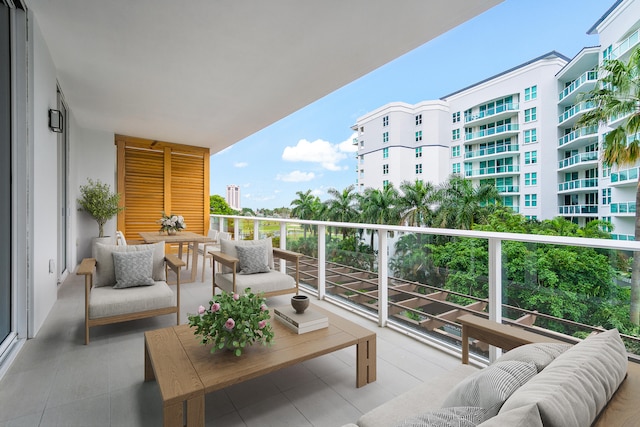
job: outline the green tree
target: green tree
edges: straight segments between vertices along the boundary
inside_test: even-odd
[[[292,209],[291,213],[293,217],[304,220],[310,220],[314,218],[320,202],[318,197],[312,194],[310,189],[305,192],[297,191],[296,194],[299,197],[291,202]],[[306,239],[308,230],[310,229],[310,225],[306,224],[303,224],[303,228],[304,238]]]
[[[390,224],[394,225],[400,223],[400,211],[398,207],[398,192],[391,183],[382,189],[366,188],[362,196],[359,201],[361,216],[361,221],[365,223],[378,224]],[[371,229],[370,246],[374,247],[373,242],[376,231]]]
[[[332,197],[326,201],[327,207],[326,213],[328,221],[343,222],[352,222],[357,218],[359,213],[356,208],[356,204],[358,196],[353,185],[351,185],[340,191],[334,188],[331,188],[326,192]],[[344,239],[354,230],[350,228],[342,228],[342,233]]]
[[[222,196],[218,195],[210,195],[210,211],[212,214],[229,215],[235,215],[238,213],[230,207]]]
[[[608,132],[604,138],[602,154],[602,161],[608,165],[621,167],[635,165],[640,158],[640,46],[631,53],[628,63],[618,60],[605,60],[599,70],[598,85],[583,98],[588,102],[593,103],[595,108],[587,112],[578,120],[576,127],[607,125],[613,121],[622,118],[620,125]],[[630,319],[633,324],[640,325],[640,253],[634,253],[631,286]],[[640,242],[640,212],[636,212],[635,221],[635,240]],[[640,176],[636,192],[636,206],[640,207]]]
[[[444,183],[441,189],[441,203],[436,213],[435,218],[434,225],[443,228],[464,229],[469,230],[473,228],[474,224],[485,222],[490,213],[496,210],[495,201],[499,198],[499,194],[494,184],[483,183],[477,186],[473,185],[472,181],[452,174],[448,182]]]
[[[400,186],[402,194],[399,198],[398,205],[402,212],[401,217],[402,221],[407,223],[410,226],[429,226],[433,216],[432,208],[439,200],[439,193],[432,183],[417,180],[412,183],[408,181],[403,181]]]

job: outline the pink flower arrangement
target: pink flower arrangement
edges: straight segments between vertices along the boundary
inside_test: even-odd
[[[230,349],[239,357],[245,348],[257,342],[267,346],[272,342],[274,335],[272,328],[269,322],[270,314],[264,297],[252,293],[248,288],[244,295],[234,294],[223,292],[213,297],[208,306],[198,306],[197,314],[188,316],[190,325],[194,330],[194,334],[201,337],[202,344],[212,344],[211,352],[224,349]]]

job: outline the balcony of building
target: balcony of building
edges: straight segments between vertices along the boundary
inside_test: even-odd
[[[598,130],[596,126],[590,127],[577,129],[565,135],[558,140],[558,147],[562,147],[566,149],[570,148],[575,149],[585,146],[597,141],[598,135]]]
[[[562,216],[591,216],[598,213],[598,204],[583,204],[581,205],[562,205],[558,207],[558,214]]]
[[[624,59],[623,57],[636,46],[637,46],[640,41],[640,29],[636,29],[633,33],[623,40],[612,50],[610,55],[610,59]]]
[[[475,169],[465,170],[465,177],[470,178],[476,178],[478,177],[489,178],[505,176],[514,175],[518,175],[520,170],[518,165],[505,165],[503,166],[495,166],[479,168]]]
[[[559,125],[566,127],[570,127],[574,125],[577,121],[585,112],[590,110],[594,108],[595,104],[591,101],[583,101],[573,106],[565,111],[558,117],[558,121]]]
[[[519,152],[519,144],[506,144],[504,145],[482,148],[476,150],[470,151],[465,151],[465,159],[480,159],[478,158],[486,159],[497,158],[504,153]]]
[[[502,138],[518,136],[519,124],[505,124],[501,125],[465,134],[465,143],[477,143],[494,140],[498,137]]]
[[[612,216],[635,216],[636,210],[636,201],[630,202],[611,203],[610,207],[610,211]]]
[[[519,103],[507,103],[483,110],[478,110],[469,115],[465,115],[465,124],[469,124],[474,126],[478,126],[484,124],[511,117],[517,117],[517,112],[519,108]]]
[[[561,91],[558,96],[560,104],[572,104],[576,102],[578,94],[581,93],[587,92],[594,88],[598,79],[598,75],[597,71],[587,71],[580,76],[568,86]]]
[[[638,183],[638,178],[639,168],[634,166],[634,168],[626,169],[610,173],[610,186],[615,187],[627,187],[636,186]]]
[[[514,194],[519,193],[520,189],[521,188],[517,185],[496,185],[496,188],[499,194],[504,195]]]
[[[598,164],[598,151],[592,151],[594,152],[579,153],[558,162],[558,169],[563,172],[568,172],[577,170],[581,170],[591,168]]]
[[[611,237],[613,240],[628,241],[635,241],[635,237],[634,235],[624,234],[617,234],[613,233],[612,232]]]
[[[598,178],[588,178],[586,179],[578,179],[565,182],[558,184],[558,193],[572,193],[589,192],[593,192],[598,186]]]

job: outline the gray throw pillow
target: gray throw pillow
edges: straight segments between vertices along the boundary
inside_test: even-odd
[[[125,252],[113,252],[114,267],[116,280],[114,288],[119,289],[141,286],[151,286],[155,283],[152,277],[153,267],[153,250],[147,251]]]
[[[416,416],[404,420],[400,423],[395,427],[474,427],[488,419],[485,409],[478,407],[449,407],[435,410]]]
[[[116,283],[113,258],[112,253],[117,252],[132,252],[153,250],[153,274],[152,276],[155,281],[165,281],[166,279],[164,264],[165,252],[165,242],[160,242],[155,244],[135,245],[128,245],[124,246],[112,245],[96,244],[96,269],[93,286],[98,287],[106,286],[113,287]]]
[[[458,407],[462,406],[483,407],[487,412],[487,416],[491,417],[496,415],[504,403],[514,392],[537,374],[536,366],[532,363],[513,361],[506,361],[499,363],[495,363],[466,378],[450,391],[442,406],[447,407]]]
[[[496,360],[494,363],[498,363],[511,360],[534,363],[539,373],[548,365],[557,357],[573,346],[571,344],[557,343],[533,343],[520,346],[509,351]]]
[[[274,269],[273,249],[271,237],[266,239],[254,240],[246,240],[238,241],[223,239],[220,240],[220,246],[221,252],[235,258],[238,258],[236,248],[239,246],[258,246],[263,245],[267,247],[268,255],[268,265],[270,269]],[[223,264],[221,272],[225,274],[232,272],[231,268],[225,267]],[[240,271],[238,264],[236,272]]]
[[[239,245],[235,247],[238,257],[240,270],[240,274],[252,274],[269,272],[267,247],[263,245],[249,246],[243,246]]]

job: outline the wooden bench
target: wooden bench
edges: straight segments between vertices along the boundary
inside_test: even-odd
[[[522,345],[532,343],[552,342],[565,343],[564,341],[559,340],[522,329],[514,326],[502,324],[470,314],[460,316],[457,320],[462,326],[462,364],[468,364],[469,360],[469,338],[472,337],[488,344],[493,345],[507,351]]]
[[[510,350],[521,345],[533,343],[558,342],[562,343],[566,342],[532,332],[510,325],[501,324],[473,315],[464,315],[458,318],[458,322],[462,325],[462,364],[468,364],[469,354],[469,338],[472,337],[505,350]],[[640,415],[640,405],[638,405],[638,396],[640,396],[640,363],[628,362],[627,375],[613,396],[592,425],[592,427],[635,427],[639,425]]]

